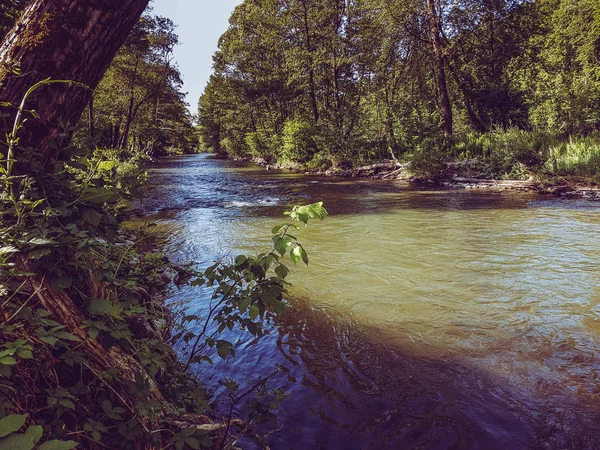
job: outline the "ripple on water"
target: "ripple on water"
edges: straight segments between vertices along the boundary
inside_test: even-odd
[[[243,349],[232,363],[216,362],[214,375],[244,379],[268,375],[276,363],[287,368],[273,380],[291,393],[280,419],[285,428],[270,437],[273,448],[441,448],[536,448],[599,449],[600,341],[600,205],[584,201],[541,199],[532,194],[441,191],[394,182],[341,180],[300,176],[197,157],[171,159],[154,171],[153,180],[160,183],[141,207],[148,215],[169,207],[172,212],[162,218],[182,227],[171,236],[171,249],[179,261],[196,260],[204,264],[227,255],[267,248],[271,226],[281,222],[280,212],[290,204],[322,200],[332,214],[323,226],[315,225],[299,233],[311,256],[311,266],[293,271],[292,308],[273,325],[271,336],[258,343],[238,335]],[[174,294],[174,301],[188,300],[190,310],[202,310],[208,292],[185,289]]]

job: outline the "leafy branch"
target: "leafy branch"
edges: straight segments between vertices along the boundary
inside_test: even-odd
[[[299,223],[307,226],[311,219],[323,220],[329,215],[321,202],[309,205],[297,206],[284,214],[290,218],[287,223],[274,227],[272,233],[273,248],[270,252],[260,254],[255,257],[237,256],[233,264],[217,263],[198,276],[191,284],[197,286],[217,286],[212,297],[207,317],[203,321],[202,329],[197,335],[191,332],[184,333],[184,342],[193,342],[185,367],[187,369],[194,363],[205,361],[212,362],[208,357],[200,354],[207,347],[217,347],[217,353],[222,359],[230,355],[234,356],[233,344],[224,340],[214,340],[215,336],[227,329],[232,330],[235,325],[247,330],[256,337],[263,337],[262,322],[256,321],[259,316],[263,320],[267,313],[280,313],[284,308],[283,295],[288,284],[285,280],[289,273],[289,268],[282,262],[282,258],[288,253],[291,261],[295,264],[302,260],[307,266],[309,261],[307,252],[295,236],[289,233],[291,229],[300,229]],[[215,321],[219,323],[218,328],[207,337],[207,332],[211,324]],[[202,319],[191,315],[183,318],[184,323]]]

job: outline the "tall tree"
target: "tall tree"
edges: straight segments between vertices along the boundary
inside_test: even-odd
[[[87,85],[92,89],[97,86],[108,66],[148,4],[148,0],[32,0],[24,10],[17,24],[8,32],[0,46],[0,80],[2,87],[0,94],[0,104],[11,104],[0,109],[9,116],[0,125],[0,135],[5,135],[10,129],[11,119],[15,114],[15,105],[19,105],[27,90],[38,81],[48,78],[59,80],[69,80]],[[28,122],[21,134],[21,143],[38,148],[45,161],[53,154],[51,140],[58,138],[63,126],[76,124],[91,97],[91,91],[73,86],[53,86],[43,88],[34,94],[27,108],[35,110],[41,119]],[[9,68],[19,65],[21,76],[12,76]]]
[[[430,37],[433,47],[436,64],[436,73],[437,85],[439,93],[441,114],[443,121],[444,136],[447,138],[451,137],[453,133],[453,118],[452,107],[448,93],[444,53],[441,32],[440,16],[438,14],[434,0],[426,0],[427,11],[430,33]]]

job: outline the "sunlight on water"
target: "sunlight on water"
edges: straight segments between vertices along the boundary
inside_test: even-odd
[[[332,180],[264,172],[251,166],[193,157],[170,161],[156,171],[164,171],[164,184],[142,205],[145,212],[184,228],[173,235],[170,248],[176,260],[208,262],[241,251],[263,251],[269,244],[269,231],[289,204],[323,200],[331,215],[324,224],[314,224],[298,233],[311,258],[311,266],[294,269],[290,301],[293,307],[278,323],[278,333],[256,345],[241,339],[249,351],[232,363],[217,365],[224,375],[247,376],[259,366],[267,375],[275,364],[287,364],[297,381],[288,388],[294,397],[284,422],[288,425],[275,441],[283,448],[310,448],[318,443],[326,448],[369,448],[373,444],[389,448],[531,448],[598,448],[600,441],[593,425],[598,417],[600,363],[600,205],[588,202],[544,199],[531,194],[448,191],[412,187],[399,182]],[[176,300],[197,298],[197,294],[185,290],[174,295]],[[291,445],[295,429],[303,439]]]

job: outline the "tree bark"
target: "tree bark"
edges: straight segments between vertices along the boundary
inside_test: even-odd
[[[436,74],[441,106],[441,114],[443,119],[444,129],[444,136],[449,139],[453,133],[453,120],[452,109],[448,93],[442,42],[440,34],[439,18],[435,6],[434,0],[427,0],[428,15],[428,19],[432,44],[436,61]]]
[[[91,141],[94,141],[95,137],[95,128],[94,107],[94,99],[92,95],[88,104],[88,127],[89,137]]]
[[[309,87],[309,95],[315,124],[317,124],[319,120],[319,112],[316,94],[315,82],[313,49],[311,42],[307,4],[303,2],[303,15],[305,36],[306,48],[309,58],[308,57]]]
[[[9,113],[8,120],[0,124],[0,137],[8,131],[15,113],[15,105],[19,105],[26,91],[35,83],[44,79],[69,80],[84,84],[95,89],[116,53],[148,4],[148,0],[32,0],[25,9],[20,19],[0,45],[0,80],[2,87],[0,94],[0,103],[9,102],[13,107],[1,107],[0,112]],[[37,111],[40,120],[28,120],[20,134],[21,144],[37,148],[45,162],[52,156],[53,151],[49,141],[58,138],[66,124],[76,124],[92,95],[92,90],[66,85],[45,86],[33,95],[25,109]],[[19,65],[22,76],[11,76],[6,67]]]

